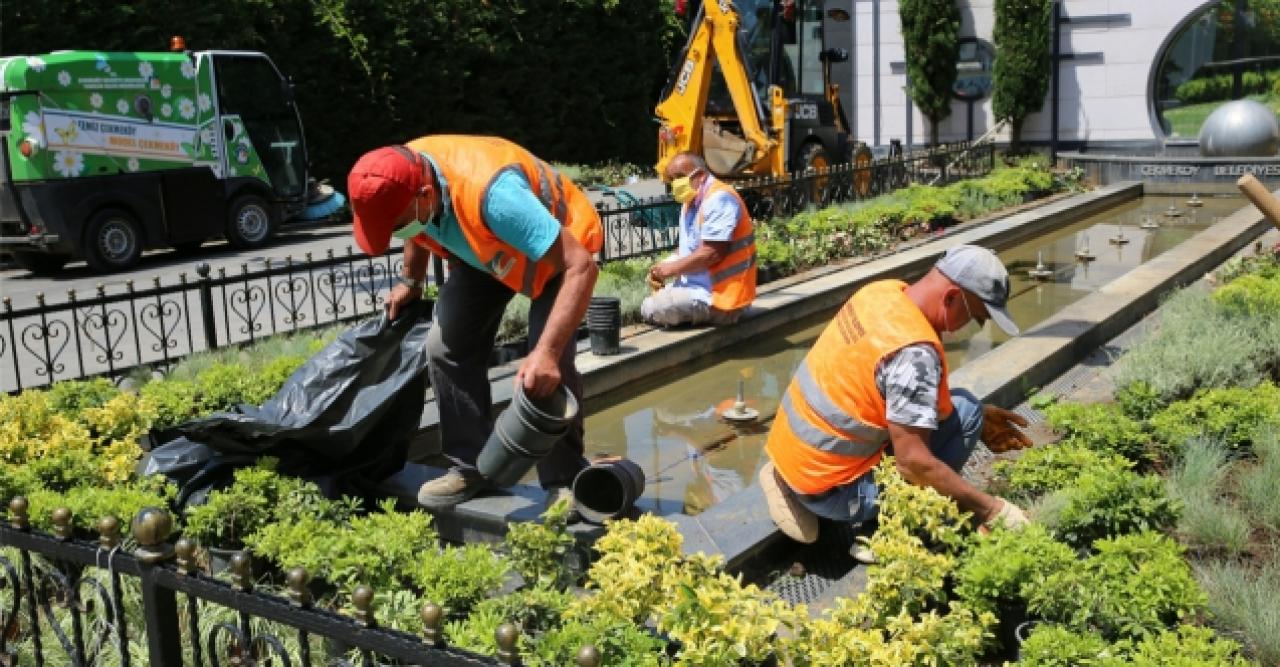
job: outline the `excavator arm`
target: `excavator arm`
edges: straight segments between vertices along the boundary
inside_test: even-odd
[[[786,120],[786,102],[781,89],[770,85],[770,111],[766,114],[752,84],[738,35],[740,16],[731,0],[702,0],[702,4],[676,70],[656,108],[660,125],[657,173],[664,174],[668,162],[679,152],[694,151],[703,154],[713,172],[723,175],[759,170],[765,173],[782,173],[784,155],[780,145]],[[714,66],[717,62],[725,80],[742,133],[741,137],[707,125],[706,107]]]

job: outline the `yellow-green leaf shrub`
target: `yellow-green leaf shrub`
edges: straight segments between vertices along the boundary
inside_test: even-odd
[[[1193,617],[1204,608],[1207,599],[1196,582],[1178,544],[1158,533],[1150,531],[1095,541],[1093,546],[1096,553],[1074,567],[1048,576],[1042,585],[1032,590],[1028,608],[1048,621],[1078,631],[1093,631],[1112,641],[1124,638],[1141,638]]]
[[[586,587],[592,594],[576,602],[570,610],[570,616],[582,618],[596,616],[643,623],[664,598],[664,576],[681,557],[682,536],[673,524],[655,516],[646,514],[635,520],[623,519],[608,522],[605,534],[594,544],[601,557],[590,566]]]
[[[141,509],[148,507],[168,509],[176,493],[176,488],[164,478],[150,477],[110,486],[87,485],[74,487],[65,492],[37,489],[28,494],[30,522],[34,528],[50,533],[53,527],[52,511],[61,506],[71,510],[73,526],[83,531],[96,531],[97,523],[103,517],[114,516],[120,521],[121,533],[127,535],[131,521]]]
[[[989,486],[992,492],[1020,500],[1030,500],[1047,493],[1074,485],[1083,471],[1098,468],[1129,470],[1135,465],[1121,455],[1110,453],[1101,453],[1079,444],[1065,443],[1054,445],[1046,445],[1024,450],[1017,460],[999,460],[993,464],[993,476]]]
[[[1174,402],[1150,419],[1155,438],[1171,447],[1179,448],[1190,438],[1198,436],[1220,437],[1227,446],[1239,449],[1248,449],[1262,429],[1280,430],[1280,388],[1268,381],[1253,387],[1239,387],[1203,390],[1188,400]]]
[[[1098,539],[1147,530],[1161,530],[1172,526],[1179,517],[1181,503],[1166,494],[1164,479],[1157,475],[1141,475],[1128,470],[1109,467],[1099,467],[1082,471],[1074,484],[1046,496],[1035,513],[1036,519],[1046,525],[1054,535],[1076,548],[1086,549]]]
[[[1033,590],[1041,584],[1046,577],[1068,568],[1078,560],[1075,553],[1065,544],[1056,540],[1039,524],[1031,524],[1018,531],[998,529],[985,536],[978,536],[954,573],[956,595],[975,610],[997,612],[1001,606],[1025,602]]]
[[[1240,277],[1214,291],[1213,298],[1217,306],[1230,315],[1240,317],[1274,317],[1280,314],[1280,276],[1265,277],[1257,274],[1251,274]]]
[[[1062,402],[1050,406],[1043,411],[1054,430],[1064,435],[1061,444],[1066,445],[1076,444],[1099,452],[1118,454],[1135,462],[1155,458],[1149,446],[1150,438],[1141,423],[1126,416],[1118,405],[1105,403],[1086,404],[1082,403]]]

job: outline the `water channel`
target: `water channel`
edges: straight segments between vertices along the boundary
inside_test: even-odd
[[[641,507],[657,514],[698,513],[750,485],[765,459],[762,449],[772,416],[794,370],[834,313],[825,312],[686,366],[592,400],[586,424],[588,454],[623,455],[639,464],[649,477]],[[1237,197],[1205,197],[1203,207],[1187,207],[1187,196],[1145,196],[1000,252],[1011,275],[1010,311],[1019,325],[1025,330],[1240,208],[1244,201]],[[947,361],[952,370],[1003,343],[1008,337],[990,322],[970,337],[947,345]],[[732,405],[739,379],[744,383],[746,403],[760,412],[760,422],[747,428],[735,428],[718,418],[720,412]],[[1040,265],[1052,274],[1038,281],[1028,274]],[[1082,262],[1076,254],[1086,252],[1095,258]]]

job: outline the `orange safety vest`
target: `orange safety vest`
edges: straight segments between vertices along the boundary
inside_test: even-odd
[[[803,494],[817,494],[856,480],[878,463],[889,438],[885,399],[876,385],[875,372],[881,360],[908,345],[926,342],[934,346],[942,361],[942,378],[938,389],[937,408],[940,421],[953,412],[948,384],[946,359],[940,338],[919,309],[903,292],[907,285],[901,281],[888,280],[869,283],[854,294],[825,329],[800,366],[783,397],[766,443],[766,451],[780,474],[793,489]]]
[[[721,260],[708,268],[712,285],[712,306],[721,311],[735,311],[745,307],[753,301],[756,293],[756,252],[753,222],[743,201],[735,188],[712,177],[703,201],[715,192],[728,192],[738,201],[739,214],[733,235],[729,241],[728,252]],[[700,208],[694,224],[700,229],[703,223],[703,213]],[[687,203],[682,208],[681,217],[686,214],[691,203]]]
[[[489,189],[500,174],[514,170],[521,172],[547,210],[591,253],[599,252],[603,242],[603,231],[598,212],[586,195],[568,179],[518,145],[498,137],[447,135],[431,135],[409,142],[406,147],[429,155],[448,183],[453,211],[471,248],[493,276],[514,291],[536,299],[546,283],[559,272],[546,257],[535,262],[496,236],[484,221],[483,204]],[[448,252],[424,233],[413,240],[437,254],[443,255]]]

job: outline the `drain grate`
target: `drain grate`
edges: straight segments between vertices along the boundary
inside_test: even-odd
[[[819,540],[813,544],[801,546],[782,567],[789,568],[793,562],[800,564],[805,572],[796,577],[785,569],[765,588],[792,604],[810,603],[816,600],[834,584],[859,565],[849,554],[849,550],[858,534],[863,533],[857,527],[842,523],[823,521]]]

